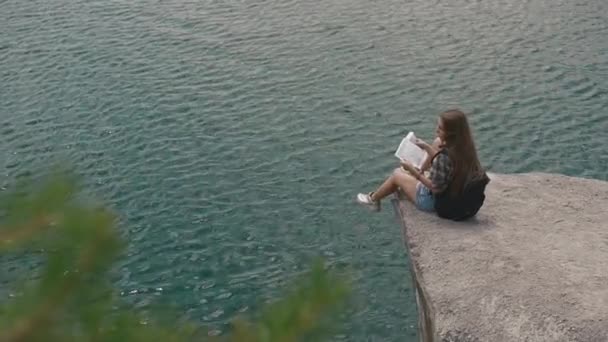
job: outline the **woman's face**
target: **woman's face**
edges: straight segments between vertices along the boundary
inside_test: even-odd
[[[437,137],[443,142],[445,143],[445,133],[442,119],[440,117],[437,122],[436,133]]]

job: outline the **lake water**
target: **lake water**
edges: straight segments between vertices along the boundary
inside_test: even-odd
[[[397,223],[387,202],[382,213],[373,215],[352,203],[357,192],[374,188],[396,165],[392,153],[407,130],[431,140],[437,114],[456,105],[469,113],[483,164],[494,172],[545,171],[608,180],[608,4],[605,0],[443,1],[307,0],[171,0],[41,1],[7,0],[0,4],[0,139],[2,182],[9,184],[21,175],[41,172],[50,163],[67,160],[85,180],[86,189],[121,214],[121,230],[129,247],[116,272],[116,285],[128,301],[143,309],[155,302],[171,306],[194,321],[210,325],[217,334],[226,331],[230,316],[254,311],[264,299],[275,295],[317,255],[322,255],[333,268],[348,269],[356,287],[353,304],[338,338],[353,341],[416,341],[416,309]],[[3,267],[8,272],[23,272],[23,265]]]

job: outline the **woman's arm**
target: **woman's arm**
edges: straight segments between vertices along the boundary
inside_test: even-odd
[[[402,166],[420,182],[428,188],[434,193],[442,193],[448,186],[451,178],[452,170],[451,162],[447,154],[439,154],[433,163],[430,178],[428,178],[414,167],[410,162],[402,162]]]
[[[427,154],[424,161],[421,166],[420,171],[423,172],[424,172],[430,169],[431,164],[433,156],[433,155],[427,152]]]
[[[423,175],[422,172],[418,171],[411,163],[402,161],[401,164],[409,173],[424,185],[432,191],[435,192],[433,191],[434,187],[433,184],[430,179]]]
[[[421,171],[424,172],[430,168],[433,157],[437,154],[439,145],[437,138],[434,142],[433,145],[431,145],[427,143],[420,139],[417,139],[416,144],[419,147],[424,150],[427,154],[427,155],[424,161],[421,166]]]
[[[418,173],[414,175],[415,178],[429,189],[434,193],[435,193],[434,188],[434,186],[430,179],[425,176],[421,173],[418,172]]]

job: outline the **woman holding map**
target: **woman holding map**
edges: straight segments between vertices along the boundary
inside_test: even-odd
[[[445,193],[449,193],[455,196],[462,193],[469,181],[485,177],[485,173],[480,164],[466,115],[458,110],[449,110],[440,114],[437,124],[436,138],[432,145],[417,138],[414,143],[427,154],[426,159],[419,168],[415,167],[410,160],[401,160],[402,167],[395,170],[376,191],[367,194],[359,193],[356,201],[376,211],[380,211],[380,200],[399,189],[404,192],[408,200],[415,204],[418,209],[430,212],[435,210],[437,197]],[[428,177],[423,173],[430,168],[430,172]]]

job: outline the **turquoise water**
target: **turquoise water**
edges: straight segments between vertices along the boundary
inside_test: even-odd
[[[121,231],[128,242],[128,250],[116,272],[116,284],[127,300],[144,309],[154,302],[171,306],[194,321],[211,325],[216,333],[226,332],[228,319],[239,312],[251,312],[303,270],[314,256],[323,255],[334,268],[350,270],[355,286],[354,304],[338,339],[357,341],[415,341],[416,311],[398,226],[387,203],[382,214],[372,215],[353,204],[355,192],[372,189],[396,165],[392,153],[404,133],[412,130],[431,140],[437,112],[456,105],[470,113],[483,164],[495,172],[545,171],[608,180],[608,114],[605,109],[608,99],[608,5],[604,0],[452,1],[314,1],[287,0],[163,1],[27,1],[3,0],[0,13],[0,167],[5,185],[27,172],[41,172],[48,163],[67,159],[84,178],[87,190],[113,207],[121,215]],[[4,274],[23,272],[23,264],[2,265]]]

